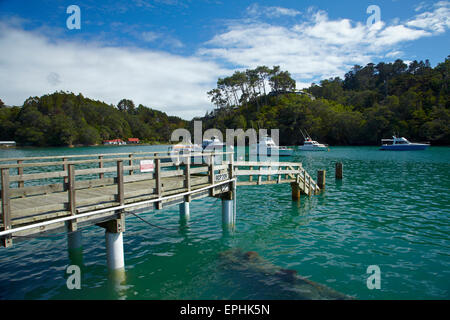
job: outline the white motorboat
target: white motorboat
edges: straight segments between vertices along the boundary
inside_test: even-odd
[[[393,139],[382,139],[382,144],[380,150],[404,151],[413,150],[424,150],[429,147],[429,143],[414,143],[410,142],[405,138],[403,137],[399,138],[393,135]]]
[[[326,144],[322,144],[318,142],[313,140],[309,137],[307,138],[306,138],[303,145],[298,148],[299,150],[304,151],[326,151],[328,150],[328,146]]]
[[[254,144],[250,146],[250,154],[253,155],[262,155],[269,156],[273,155],[284,156],[291,156],[294,150],[283,146],[277,146],[271,137],[267,136],[263,136],[260,140],[258,144]]]
[[[328,145],[320,143],[316,141],[311,138],[306,130],[305,131],[305,135],[301,129],[300,131],[304,139],[304,143],[303,145],[298,147],[299,150],[304,151],[328,151]]]
[[[202,142],[202,149],[205,151],[216,151],[214,152],[223,151],[226,147],[226,143],[222,142],[218,137],[214,136],[211,136],[212,139],[204,139]]]

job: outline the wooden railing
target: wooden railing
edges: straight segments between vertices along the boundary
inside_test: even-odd
[[[149,157],[147,153],[86,155],[5,159],[0,159],[1,183],[1,229],[5,230],[17,226],[67,215],[72,215],[96,209],[120,205],[192,190],[214,183],[216,173],[229,171],[229,180],[232,175],[232,152],[208,153],[185,155],[170,155],[166,152],[151,152]],[[150,173],[140,172],[139,160],[154,160],[154,172]],[[191,164],[191,156],[202,157],[204,161],[200,164]],[[17,163],[5,163],[17,160]]]
[[[234,162],[234,172],[235,176],[249,176],[248,180],[238,180],[238,185],[251,185],[272,184],[292,182],[297,182],[303,193],[310,195],[318,193],[320,189],[315,180],[306,172],[301,163],[283,162]]]

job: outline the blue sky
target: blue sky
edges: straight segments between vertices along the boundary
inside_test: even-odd
[[[21,105],[26,98],[60,90],[69,91],[114,104],[123,98],[188,119],[201,115],[212,108],[205,92],[214,87],[218,77],[232,74],[235,69],[251,68],[264,64],[269,66],[278,65],[292,73],[299,89],[325,78],[344,75],[352,65],[383,61],[394,61],[399,58],[405,61],[429,59],[433,66],[443,61],[449,53],[450,1],[379,0],[371,1],[217,1],[211,0],[189,1],[182,0],[82,1],[44,1],[0,0],[0,98],[7,104]],[[66,10],[69,5],[78,5],[81,12],[81,29],[68,29],[65,24],[68,17]],[[381,21],[368,25],[366,21],[372,13],[365,12],[371,4],[380,7]]]

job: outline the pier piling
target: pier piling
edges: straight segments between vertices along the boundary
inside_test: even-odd
[[[69,232],[67,235],[68,254],[69,256],[70,264],[73,265],[81,266],[83,263],[82,239],[82,235],[80,230],[73,232]]]
[[[296,201],[299,202],[300,200],[301,190],[297,182],[291,182],[292,197],[292,201]]]
[[[124,261],[123,238],[123,232],[110,232],[106,229],[105,236],[106,241],[107,261],[107,266],[110,271],[117,271],[124,270],[125,263]]]
[[[343,164],[341,162],[337,162],[335,166],[335,178],[340,180],[343,179]]]
[[[317,175],[317,184],[321,190],[325,189],[326,174],[326,170],[318,170]]]
[[[179,205],[180,216],[180,220],[184,222],[186,222],[189,220],[190,216],[190,203],[186,201]]]
[[[234,196],[233,192],[230,191],[225,193],[221,196],[222,204],[222,225],[224,230],[231,230],[234,228],[235,222],[234,208],[235,206],[234,200]]]

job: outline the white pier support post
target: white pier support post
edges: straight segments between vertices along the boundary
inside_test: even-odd
[[[180,221],[185,222],[186,222],[189,220],[190,216],[190,202],[185,201],[179,205],[180,219]]]
[[[235,213],[234,215],[235,202],[234,197],[235,199],[235,194],[232,190],[228,192],[224,193],[221,198],[222,202],[222,225],[224,230],[227,231],[231,231],[234,229],[235,225]]]
[[[123,236],[123,232],[110,232],[106,229],[105,235],[106,241],[107,261],[107,265],[109,270],[114,272],[124,270],[125,264],[124,259]]]

